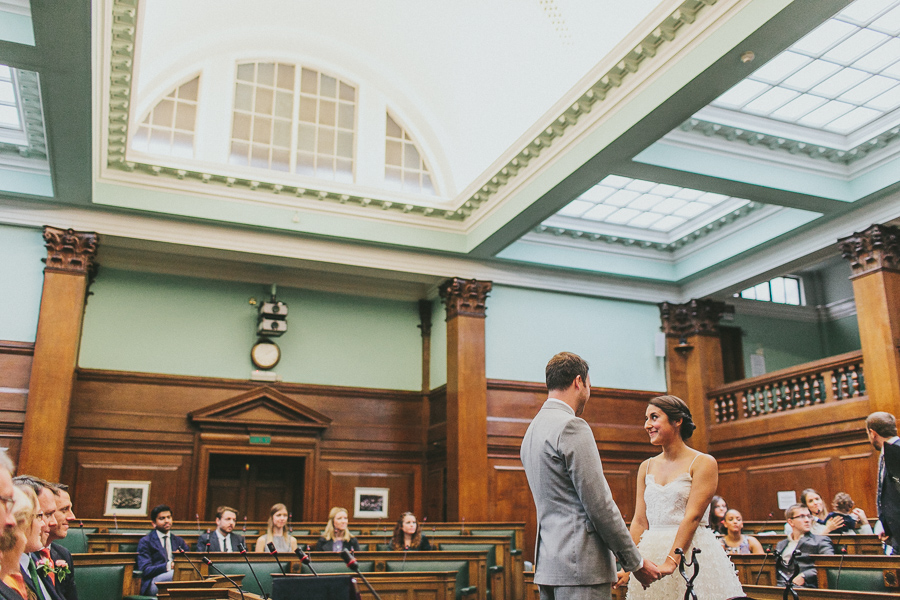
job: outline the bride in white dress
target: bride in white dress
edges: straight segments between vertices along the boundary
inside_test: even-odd
[[[645,589],[633,577],[628,587],[627,600],[666,600],[683,598],[686,586],[678,570],[678,563],[684,558],[675,553],[676,548],[685,549],[684,557],[690,560],[692,547],[702,550],[696,557],[701,567],[693,588],[699,600],[723,600],[744,595],[735,570],[708,524],[709,506],[718,484],[718,468],[714,458],[688,447],[683,441],[691,436],[695,428],[690,411],[684,401],[674,396],[661,396],[651,400],[646,412],[645,428],[649,435],[651,444],[662,447],[662,453],[643,462],[639,468],[635,511],[630,532],[643,557],[659,566],[661,578]],[[625,583],[629,574],[621,573],[618,585]],[[690,576],[694,569],[686,564],[686,574]]]

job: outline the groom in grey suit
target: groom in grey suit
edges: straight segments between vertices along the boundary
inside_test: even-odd
[[[535,555],[535,583],[539,585],[541,600],[597,600],[611,598],[611,584],[617,580],[615,558],[625,571],[632,572],[645,587],[659,578],[659,570],[652,562],[643,560],[631,538],[605,479],[597,446],[590,426],[580,417],[591,394],[587,362],[575,354],[564,352],[552,357],[546,368],[546,379],[549,395],[538,414],[529,426],[523,440],[520,455],[537,509],[538,525]]]

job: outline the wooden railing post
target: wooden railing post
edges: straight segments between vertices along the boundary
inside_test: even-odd
[[[900,416],[900,326],[900,228],[877,224],[838,241],[843,257],[850,262],[865,373],[866,384],[871,410],[888,412]],[[838,381],[839,391],[843,391],[843,387],[849,383]]]
[[[721,345],[717,324],[726,310],[726,304],[717,301],[696,299],[684,304],[663,303],[659,304],[663,329],[667,338],[666,361],[667,384],[669,393],[680,397],[688,404],[697,428],[691,440],[691,445],[700,451],[707,452],[709,441],[709,427],[715,420],[712,404],[707,398],[708,391],[723,384],[724,378]]]

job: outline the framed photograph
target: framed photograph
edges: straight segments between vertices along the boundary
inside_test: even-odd
[[[150,481],[116,481],[108,480],[107,484],[105,508],[104,516],[148,516],[148,504]]]
[[[355,487],[354,512],[353,518],[386,518],[388,514],[389,488],[379,488]]]

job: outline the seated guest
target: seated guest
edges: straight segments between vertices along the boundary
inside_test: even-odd
[[[724,525],[724,518],[728,508],[726,501],[721,496],[715,495],[712,499],[710,504],[709,523],[709,528],[718,535],[723,535],[726,533],[726,529]]]
[[[404,512],[396,524],[390,544],[390,549],[398,551],[403,550],[426,551],[434,549],[426,537],[420,533],[416,517],[412,512]]]
[[[25,547],[36,521],[35,515],[36,509],[36,498],[19,487],[14,487],[12,497],[14,501],[9,514],[15,519],[15,526],[11,528],[5,528],[0,538],[0,596],[6,600],[28,600],[29,592],[21,572],[20,561],[25,551]],[[37,530],[39,535],[41,525],[37,524]]]
[[[56,507],[55,517],[57,525],[50,528],[49,546],[41,551],[42,556],[51,560],[58,565],[57,569],[63,569],[67,571],[64,576],[60,573],[56,578],[55,583],[56,591],[66,600],[79,600],[75,584],[75,569],[71,554],[68,549],[53,542],[66,538],[70,525],[76,518],[73,511],[72,504],[67,485],[59,483],[51,483],[50,486],[56,493],[55,499]],[[60,562],[65,563],[65,567],[60,566]]]
[[[36,598],[47,600],[62,600],[54,587],[55,565],[50,561],[36,553],[46,546],[50,531],[51,524],[56,525],[55,519],[52,513],[55,509],[55,501],[51,509],[45,502],[46,498],[36,492],[35,487],[46,493],[49,489],[44,481],[37,478],[25,476],[19,476],[14,479],[15,485],[29,496],[35,508],[30,528],[25,531],[25,538],[24,553],[19,557],[20,572],[26,587],[29,592],[28,597],[34,594]],[[51,511],[49,515],[45,512],[44,507]]]
[[[832,518],[839,517],[842,521],[842,526],[837,528],[832,531],[833,534],[872,534],[873,531],[863,510],[858,507],[854,508],[855,504],[850,495],[840,491],[835,497],[832,504],[833,512],[829,513],[826,518],[826,522]]]
[[[724,524],[726,529],[726,533],[720,540],[727,554],[763,554],[764,552],[760,543],[755,537],[751,536],[743,535],[742,531],[743,527],[743,522],[741,513],[734,509],[729,509],[724,516]]]
[[[207,532],[200,535],[198,539],[197,552],[238,552],[245,541],[243,535],[233,533],[237,517],[237,510],[227,506],[219,506],[216,512],[216,530],[211,534]]]
[[[153,530],[139,540],[137,548],[137,569],[142,572],[140,594],[154,596],[158,593],[157,583],[172,581],[174,573],[174,554],[180,549],[188,551],[189,547],[182,538],[170,532],[173,522],[172,510],[166,505],[160,505],[153,508],[150,513],[151,520],[154,526]]]
[[[293,552],[297,547],[297,541],[289,533],[287,527],[287,523],[289,516],[287,508],[284,504],[278,503],[271,507],[268,521],[266,534],[262,536],[257,540],[255,550],[257,552],[266,552],[268,543],[274,543],[275,549],[279,552]]]
[[[828,537],[810,533],[812,517],[808,508],[801,504],[794,504],[785,511],[786,518],[792,529],[788,538],[779,542],[776,547],[776,551],[780,554],[785,564],[788,564],[795,549],[804,555],[793,558],[800,566],[799,574],[793,579],[794,587],[806,587],[813,588],[817,587],[817,572],[813,558],[809,555],[834,554],[833,547]],[[783,567],[779,565],[777,571],[778,586],[785,586],[793,573],[792,566]]]
[[[812,523],[811,532],[817,535],[828,535],[843,525],[843,519],[840,517],[827,518],[827,511],[824,502],[819,494],[813,488],[806,488],[801,494],[800,503],[808,508],[813,519]]]
[[[322,537],[320,537],[313,550],[320,551],[327,551],[340,552],[345,548],[355,552],[361,550],[357,539],[349,533],[348,526],[348,512],[345,508],[337,507],[333,507],[330,511],[327,525]]]

